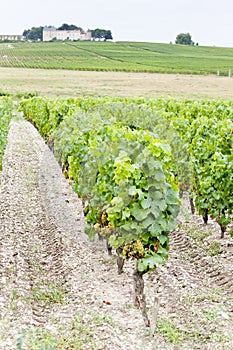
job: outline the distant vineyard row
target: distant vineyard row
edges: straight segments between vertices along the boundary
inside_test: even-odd
[[[188,47],[184,45],[160,44],[153,43],[121,42],[114,43],[102,42],[77,42],[73,43],[67,42],[62,43],[60,42],[47,43],[41,42],[36,43],[22,42],[17,42],[13,43],[0,43],[0,67],[40,68],[47,69],[91,70],[100,71],[113,71],[146,72],[178,73],[199,74],[216,74],[218,70],[221,75],[228,75],[229,69],[233,71],[233,49],[229,48],[201,47]]]

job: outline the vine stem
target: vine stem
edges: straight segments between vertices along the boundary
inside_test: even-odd
[[[224,238],[224,234],[226,230],[226,225],[225,225],[220,222],[220,217],[217,221],[221,229],[221,236],[220,236],[222,240]],[[222,209],[222,213],[224,216],[225,212],[225,209]]]
[[[142,313],[142,316],[146,327],[150,327],[150,322],[149,318],[147,314],[146,300],[144,292],[144,285],[143,274],[144,276],[145,272],[140,272],[136,267],[136,269],[133,273],[134,297],[133,295],[134,301],[133,299],[135,307],[139,307]]]
[[[195,214],[195,208],[194,201],[193,197],[189,196],[189,199],[192,216],[193,215]]]

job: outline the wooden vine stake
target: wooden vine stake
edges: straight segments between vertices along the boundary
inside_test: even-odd
[[[155,334],[156,329],[157,325],[158,312],[159,308],[159,300],[157,296],[156,296],[154,298],[153,302],[152,311],[151,326],[150,324],[151,335],[154,336]],[[156,292],[155,290],[155,294],[156,295]]]

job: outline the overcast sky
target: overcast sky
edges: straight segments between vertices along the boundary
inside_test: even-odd
[[[99,28],[108,29],[112,31],[114,41],[145,41],[167,43],[174,42],[178,33],[190,33],[194,42],[200,45],[233,47],[233,0],[223,0],[219,1],[213,0],[117,0],[113,1],[109,0],[40,0],[36,1],[28,0],[7,0],[1,1],[0,12],[0,34],[22,34],[24,29],[29,29],[33,26],[38,26],[53,25],[57,28],[64,23],[73,24],[81,27],[85,30]]]

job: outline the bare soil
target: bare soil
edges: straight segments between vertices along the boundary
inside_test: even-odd
[[[170,256],[166,266],[161,266],[153,273],[145,277],[145,288],[149,317],[157,316],[157,323],[150,329],[145,327],[140,311],[132,304],[132,275],[134,262],[126,262],[122,276],[117,274],[115,253],[112,257],[107,255],[104,242],[98,241],[92,243],[88,241],[84,232],[85,222],[80,201],[64,178],[58,165],[52,154],[33,126],[18,116],[12,120],[3,165],[0,190],[0,348],[5,350],[20,349],[92,349],[121,350],[210,349],[233,349],[233,272],[232,268],[233,242],[228,233],[224,239],[220,239],[220,230],[212,220],[206,227],[198,215],[191,215],[186,197],[179,218],[180,228],[171,233]]]
[[[207,98],[214,99],[218,98],[227,99],[232,99],[233,83],[233,78],[210,75],[203,76],[199,75],[166,74],[144,73],[106,72],[77,71],[16,68],[8,68],[0,67],[0,91],[8,92],[14,94],[21,94],[30,92],[45,96],[58,97],[73,97],[86,95],[103,96],[120,96],[135,97],[139,96],[151,98],[162,96],[169,96],[187,98]]]

